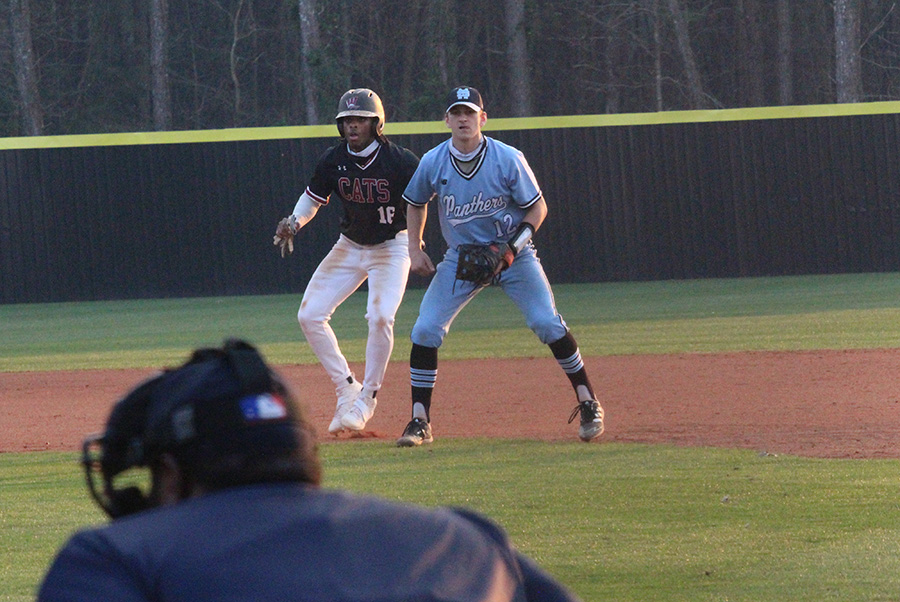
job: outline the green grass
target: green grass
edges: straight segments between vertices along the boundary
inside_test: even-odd
[[[760,454],[744,451],[615,444],[585,446],[578,443],[547,444],[533,441],[440,440],[426,450],[402,450],[375,441],[323,446],[326,485],[417,504],[466,506],[488,514],[506,529],[515,544],[586,600],[800,601],[895,599],[900,583],[897,462],[892,460],[822,460]],[[28,600],[55,550],[77,527],[104,522],[88,498],[72,453],[0,454],[0,600]]]
[[[327,485],[424,505],[464,505],[487,514],[506,528],[515,544],[587,600],[754,600],[894,600],[900,598],[900,507],[900,468],[896,460],[828,460],[759,455],[750,451],[635,445],[439,439],[427,449],[401,450],[378,440],[322,445]],[[856,275],[555,286],[557,303],[586,355],[657,353],[900,347],[900,274]],[[179,363],[196,345],[219,344],[225,335],[243,336],[259,345],[272,363],[314,363],[294,318],[299,296],[282,296],[0,306],[0,387],[3,371],[152,366]],[[0,454],[0,601],[29,600],[52,555],[73,530],[105,520],[87,496],[74,455],[49,453]],[[442,350],[441,358],[543,356],[546,352],[527,329],[516,309],[499,291],[488,290],[461,314]],[[333,324],[351,361],[362,361],[365,334],[363,294],[355,295],[337,311]],[[397,318],[395,360],[404,361],[422,290],[409,292]]]
[[[900,273],[879,274],[710,280],[554,286],[559,311],[575,332],[583,354],[591,356],[623,354],[841,348],[900,347]],[[219,344],[225,336],[240,336],[257,343],[273,363],[315,363],[295,319],[299,295],[264,296],[19,305],[0,305],[0,371],[44,370],[157,366],[181,362],[191,347]],[[541,356],[546,354],[515,307],[498,289],[488,289],[461,313],[442,348],[441,358]],[[365,292],[358,292],[337,310],[332,323],[349,360],[364,361],[365,327]],[[410,331],[416,317],[423,290],[409,290],[397,317],[394,359],[408,358]]]

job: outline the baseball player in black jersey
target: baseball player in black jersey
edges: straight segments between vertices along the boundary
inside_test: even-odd
[[[394,320],[406,287],[410,265],[406,224],[406,203],[401,196],[418,164],[418,158],[411,152],[390,142],[383,134],[385,115],[381,99],[370,89],[351,89],[341,96],[336,117],[337,127],[342,140],[324,153],[318,162],[313,176],[290,216],[279,221],[274,241],[284,255],[293,251],[293,238],[333,196],[339,198],[344,209],[339,239],[314,272],[304,293],[298,313],[298,319],[307,341],[336,387],[337,402],[334,416],[328,428],[330,433],[337,434],[343,430],[361,431],[372,416],[394,344],[393,331]],[[351,371],[329,323],[333,312],[368,279],[368,295],[366,317],[369,326],[364,379],[360,383]]]

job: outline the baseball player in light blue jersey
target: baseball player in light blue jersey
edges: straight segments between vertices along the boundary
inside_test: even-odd
[[[481,133],[487,118],[479,90],[464,86],[452,89],[444,119],[452,137],[425,154],[403,195],[406,201],[411,271],[424,276],[435,274],[421,302],[419,315],[411,333],[412,347],[410,361],[412,400],[412,419],[397,442],[397,446],[410,447],[432,442],[431,399],[437,376],[438,350],[455,317],[486,285],[458,280],[459,245],[500,243],[505,251],[499,272],[493,281],[513,300],[525,317],[527,324],[543,343],[547,344],[575,390],[578,403],[569,421],[580,415],[579,437],[586,442],[602,435],[604,412],[594,394],[576,341],[556,309],[552,291],[531,240],[547,215],[547,206],[535,177],[522,153],[517,149]],[[449,248],[436,268],[424,250],[423,237],[428,204],[433,198],[438,212],[441,230]]]

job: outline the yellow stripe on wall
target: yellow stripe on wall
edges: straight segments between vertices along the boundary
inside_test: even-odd
[[[485,130],[491,131],[624,126],[759,120],[887,114],[900,113],[900,100],[868,103],[787,106],[693,111],[677,111],[599,115],[488,119]],[[325,125],[222,129],[210,130],[172,131],[0,138],[0,150],[109,146],[222,142],[300,138],[323,138],[338,137],[334,124]],[[387,135],[406,135],[444,133],[448,130],[442,121],[387,123],[384,130]]]

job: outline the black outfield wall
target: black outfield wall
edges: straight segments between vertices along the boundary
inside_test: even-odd
[[[855,105],[620,116],[495,120],[488,134],[520,148],[526,154],[546,196],[551,213],[535,240],[551,282],[589,282],[838,273],[900,270],[900,102]],[[271,242],[276,222],[293,208],[321,152],[336,141],[329,128],[267,128],[261,130],[155,134],[0,140],[0,303],[262,294],[301,292],[316,265],[337,238],[338,204],[324,208],[297,238],[295,255],[283,260]],[[442,124],[388,124],[390,138],[420,154],[448,136]],[[427,239],[434,259],[443,251],[432,206]],[[426,282],[413,277],[412,287]]]

